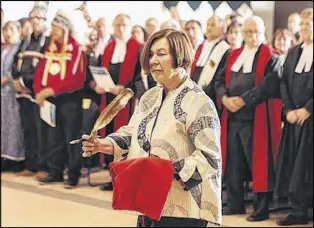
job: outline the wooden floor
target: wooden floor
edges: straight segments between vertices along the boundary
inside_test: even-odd
[[[98,187],[90,187],[87,183],[87,178],[81,178],[79,188],[70,190],[64,189],[62,184],[55,184],[47,186],[40,185],[31,177],[18,177],[11,173],[1,173],[1,214],[1,227],[15,227],[19,226],[30,227],[61,227],[59,226],[75,227],[135,227],[137,217],[118,211],[114,211],[111,207],[111,202],[112,192],[108,192],[100,191]],[[267,221],[251,223],[245,220],[247,215],[223,216],[223,223],[226,227],[230,226],[234,227],[238,226],[247,227],[276,227],[276,219],[285,217],[285,213],[271,213],[271,218]],[[110,180],[108,171],[103,171],[92,174],[92,182],[104,182]],[[303,227],[314,227],[312,222]]]

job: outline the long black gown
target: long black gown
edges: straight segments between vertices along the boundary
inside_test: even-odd
[[[301,55],[302,51],[301,45],[298,45],[289,52],[284,67],[281,85],[281,93],[283,105],[284,126],[276,163],[276,178],[275,195],[277,198],[286,197],[290,198],[292,209],[292,213],[298,216],[304,216],[306,213],[306,201],[309,197],[313,197],[313,64],[309,72],[296,73],[295,70]],[[300,108],[306,108],[312,115],[306,120],[302,126],[288,123],[286,119],[286,115],[289,110],[299,109]]]

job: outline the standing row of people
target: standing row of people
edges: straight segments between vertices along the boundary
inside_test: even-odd
[[[201,25],[196,21],[186,22],[185,30],[195,51],[195,55],[189,69],[189,76],[206,94],[214,103],[221,121],[221,130],[222,168],[227,188],[228,205],[223,211],[224,215],[245,213],[243,181],[252,179],[255,196],[253,204],[254,212],[248,217],[248,221],[260,221],[269,218],[267,192],[275,190],[276,196],[290,196],[293,205],[292,215],[278,223],[282,225],[307,222],[306,211],[306,193],[302,193],[312,182],[310,158],[314,147],[310,139],[312,126],[313,68],[312,64],[313,40],[313,9],[308,9],[301,14],[300,33],[304,44],[295,46],[287,55],[289,47],[289,33],[284,30],[277,32],[274,41],[276,50],[265,44],[265,26],[262,19],[255,16],[249,19],[242,25],[236,21],[231,22],[225,35],[224,21],[215,15],[207,21],[205,39],[201,32]],[[75,37],[76,29],[70,15],[61,10],[54,18],[50,37],[45,36],[45,13],[39,8],[34,8],[29,17],[34,32],[20,43],[18,38],[19,25],[11,22],[5,28],[6,49],[2,50],[3,60],[2,64],[9,68],[2,72],[2,83],[3,99],[11,99],[11,103],[7,101],[9,111],[2,115],[2,120],[6,126],[14,120],[6,121],[8,117],[15,118],[12,113],[16,114],[19,105],[21,122],[14,121],[16,129],[22,124],[19,133],[24,132],[25,154],[25,170],[17,175],[36,175],[36,179],[43,184],[63,181],[64,168],[68,167],[68,179],[65,183],[65,188],[72,188],[78,185],[82,163],[80,145],[69,145],[69,141],[78,138],[80,134],[89,132],[100,112],[125,88],[131,88],[139,99],[147,88],[144,84],[143,75],[147,74],[148,88],[154,87],[155,83],[149,71],[143,72],[140,62],[143,45],[132,36],[131,27],[131,19],[128,15],[120,14],[113,20],[114,36],[109,35],[104,18],[96,22],[96,42],[84,47],[78,43]],[[116,85],[107,92],[95,83],[88,65],[105,66]],[[128,123],[135,106],[134,99],[101,133],[102,138],[109,135]],[[39,108],[47,100],[56,106],[56,127],[49,126],[40,119]],[[10,137],[2,140],[17,147],[15,151],[23,154],[23,140],[13,144]],[[148,33],[153,33],[157,26],[153,19],[149,19],[146,24]],[[106,183],[101,190],[112,190],[112,183]],[[133,34],[140,40],[140,30],[134,30]],[[106,158],[106,164],[114,159],[109,154]],[[36,101],[35,103],[24,96],[29,94]],[[281,136],[281,117],[285,123]],[[16,90],[19,94],[18,103],[14,99]],[[158,50],[156,56],[163,56],[163,50]],[[290,183],[288,193],[286,189],[287,183]],[[11,55],[6,54],[15,48]],[[10,151],[6,147],[1,151]],[[283,112],[281,116],[281,102]]]

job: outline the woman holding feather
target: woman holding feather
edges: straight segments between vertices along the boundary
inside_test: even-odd
[[[151,73],[158,85],[147,91],[142,97],[128,125],[122,127],[114,133],[109,135],[104,139],[83,135],[83,156],[90,156],[99,152],[114,155],[115,161],[125,158],[131,159],[155,156],[172,162],[175,174],[159,221],[153,220],[145,216],[138,220],[138,226],[149,225],[154,226],[181,226],[204,227],[209,223],[222,224],[221,205],[221,171],[220,126],[218,115],[212,100],[191,80],[187,73],[188,68],[192,61],[192,47],[185,33],[171,29],[166,29],[157,32],[150,37],[145,46],[140,60],[145,73]]]

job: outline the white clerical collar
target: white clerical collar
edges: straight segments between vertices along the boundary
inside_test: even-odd
[[[313,62],[313,41],[311,44],[307,44],[303,43],[301,46],[302,50],[303,49],[297,65],[295,69],[295,72],[298,73],[302,73],[304,69],[304,72],[309,72],[312,66]]]
[[[208,44],[212,44],[213,45],[220,41],[221,40],[220,36],[219,38],[209,41],[206,39],[206,41]]]
[[[110,35],[106,37],[103,37],[99,38],[99,39],[96,45],[95,50],[95,58],[97,58],[100,56],[98,55],[103,55],[105,47],[106,47],[109,42],[109,41],[111,37]]]
[[[116,42],[121,42],[128,43],[128,42],[131,37],[131,35],[127,35],[127,36],[123,38],[119,38],[115,37]]]
[[[288,54],[281,54],[283,55],[279,55],[280,65],[283,66],[285,62],[287,55]]]
[[[256,54],[258,50],[258,47],[254,48],[250,48],[246,45],[245,45],[243,50],[240,55],[237,59],[235,63],[233,65],[231,69],[234,72],[239,72],[239,71],[243,65],[243,73],[251,73],[252,71],[254,60]]]
[[[303,43],[301,46],[301,48],[304,48],[302,49],[307,48],[313,48],[313,42],[309,44]]]
[[[216,43],[220,41],[220,38],[217,38],[217,39],[209,41],[207,40],[204,41],[202,50],[198,60],[196,64],[196,66],[201,67],[203,67],[206,63],[208,60],[210,54],[212,50]]]
[[[99,40],[100,40],[106,44],[108,43],[111,38],[111,35],[108,35],[108,36],[100,38]]]
[[[124,60],[127,50],[127,43],[131,37],[132,36],[129,36],[122,39],[115,38],[116,43],[113,55],[111,61],[112,64],[122,63]]]
[[[204,41],[204,39],[200,39],[198,43],[196,45],[194,49],[196,52],[199,47]]]

